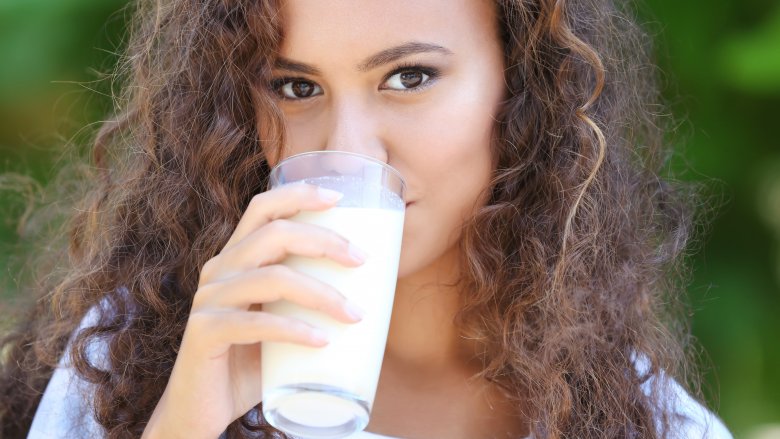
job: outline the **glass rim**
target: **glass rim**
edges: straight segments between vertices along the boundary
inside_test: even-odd
[[[377,164],[386,169],[400,181],[402,188],[405,193],[406,185],[405,180],[399,171],[390,165],[373,157],[363,154],[345,151],[331,150],[322,150],[318,151],[309,151],[292,155],[278,162],[271,170],[269,177],[269,184],[278,168],[288,161],[306,156],[312,155],[329,154],[346,155],[361,158],[370,162]]]

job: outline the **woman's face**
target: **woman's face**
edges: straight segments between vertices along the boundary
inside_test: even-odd
[[[283,6],[284,36],[273,78],[285,120],[287,139],[282,157],[313,150],[344,150],[373,156],[399,170],[407,182],[407,207],[399,277],[411,275],[428,266],[454,247],[460,235],[460,226],[476,205],[484,203],[480,196],[488,184],[492,169],[491,139],[498,105],[504,96],[503,59],[492,2],[479,0],[338,0],[287,0]],[[279,160],[268,150],[271,166]]]

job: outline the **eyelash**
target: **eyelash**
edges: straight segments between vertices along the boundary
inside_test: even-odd
[[[401,73],[409,71],[414,71],[422,73],[428,76],[427,80],[421,85],[417,87],[403,90],[393,89],[391,90],[406,93],[410,93],[419,92],[426,89],[436,81],[440,77],[440,72],[438,68],[408,62],[395,65],[389,74],[383,78],[382,84],[395,75]],[[312,97],[304,98],[290,98],[283,96],[280,92],[281,87],[290,82],[298,81],[316,84],[312,81],[299,77],[280,77],[272,80],[270,84],[271,91],[277,94],[280,99],[288,101],[305,101]]]

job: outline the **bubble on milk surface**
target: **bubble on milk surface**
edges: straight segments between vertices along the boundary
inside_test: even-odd
[[[344,196],[338,203],[338,207],[352,207],[373,208],[395,210],[399,210],[403,211],[405,208],[405,203],[398,195],[378,182],[367,180],[358,176],[344,175],[339,176],[324,176],[307,178],[301,181],[302,182],[315,185],[342,193]]]

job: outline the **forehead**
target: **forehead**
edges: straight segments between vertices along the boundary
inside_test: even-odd
[[[413,40],[424,41],[442,45],[454,49],[494,43],[496,39],[496,24],[493,1],[484,0],[286,0],[282,6],[283,30],[284,36],[281,48],[281,55],[299,58],[316,59],[324,56],[350,59]]]

